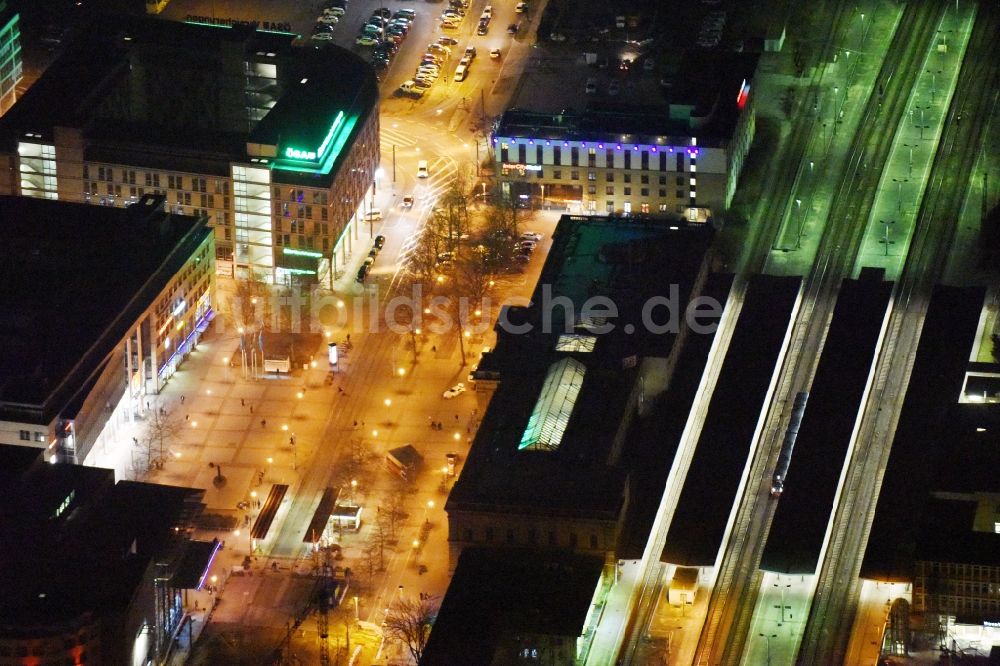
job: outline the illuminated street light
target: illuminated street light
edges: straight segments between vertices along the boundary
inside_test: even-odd
[[[777,634],[772,634],[768,635],[763,633],[759,633],[759,637],[764,637],[766,641],[766,645],[767,665],[770,666],[771,664],[770,639],[777,638]]]
[[[392,401],[390,398],[386,398],[383,402],[386,407],[391,407],[392,403]]]
[[[304,395],[305,394],[301,391],[297,392],[297,397],[299,400],[303,399]]]
[[[288,431],[288,426],[287,424],[283,424],[281,427],[281,430],[284,431]]]
[[[398,368],[397,372],[400,377],[405,376],[406,372],[405,368],[401,367],[399,368]]]

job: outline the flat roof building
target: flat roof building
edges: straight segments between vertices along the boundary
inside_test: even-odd
[[[690,221],[704,221],[730,204],[755,132],[754,94],[750,91],[758,56],[747,54],[716,54],[713,58],[701,53],[685,56],[684,79],[673,87],[669,104],[658,106],[635,103],[592,103],[582,112],[539,113],[520,109],[507,110],[495,124],[492,134],[492,153],[500,185],[508,195],[540,205],[554,205],[578,213],[634,214],[639,213],[680,214]]]
[[[24,197],[0,196],[0,217],[5,239],[0,245],[0,443],[46,448],[46,457],[110,467],[122,474],[122,460],[133,442],[124,432],[149,411],[147,397],[158,392],[194,345],[214,314],[214,238],[204,219],[164,211],[164,196],[146,195],[129,208],[113,208]]]
[[[711,227],[687,224],[680,220],[562,216],[529,307],[507,307],[499,317],[496,349],[484,355],[476,375],[493,377],[497,385],[464,466],[446,504],[453,564],[465,546],[505,546],[567,549],[608,558],[616,552],[630,498],[630,481],[621,457],[631,426],[666,385],[688,328],[684,320],[689,301],[702,292],[708,273],[706,254],[713,235]],[[662,307],[650,320],[650,302]],[[601,308],[611,303],[614,313]]]
[[[8,470],[0,480],[0,590],[0,666],[55,663],[107,665],[162,663],[174,632],[183,617],[182,591],[199,587],[219,543],[190,542],[191,525],[202,509],[202,490],[122,481],[116,484],[112,470],[59,463],[46,464],[37,450],[32,461],[24,461],[21,448],[0,445],[0,467]]]
[[[20,22],[19,14],[9,7],[7,0],[0,0],[0,115],[4,114],[11,108],[17,99],[16,88],[23,76],[23,65],[21,53]]]
[[[64,52],[0,122],[0,193],[122,207],[148,193],[164,194],[171,211],[206,216],[215,232],[217,251],[227,273],[247,277],[253,274],[269,281],[316,280],[345,258],[356,235],[355,219],[374,181],[378,160],[378,90],[373,70],[357,56],[335,46],[320,51],[293,47],[294,35],[254,30],[254,26],[209,26],[116,15],[96,19],[65,46]]]

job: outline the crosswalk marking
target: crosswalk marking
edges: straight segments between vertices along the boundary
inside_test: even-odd
[[[382,148],[384,149],[388,146],[394,145],[398,147],[408,147],[416,145],[418,141],[409,134],[390,128],[383,127],[380,130]]]

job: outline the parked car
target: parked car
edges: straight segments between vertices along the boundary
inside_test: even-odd
[[[405,195],[402,200],[402,207],[407,208],[412,208],[414,204],[414,197],[411,195]]]
[[[513,23],[508,26],[507,30],[508,34],[512,35],[516,35],[519,29],[519,24],[517,23]]]
[[[453,46],[458,44],[458,41],[451,37],[443,36],[438,38],[438,43],[447,46]]]
[[[356,39],[356,45],[369,46],[375,45],[379,43],[378,39],[372,36],[365,34],[363,34]],[[332,35],[328,35],[329,39],[332,39]],[[317,36],[313,34],[314,40]]]
[[[339,19],[337,16],[330,14],[325,14],[320,16],[316,18],[316,23],[321,24],[333,26],[339,24]]]
[[[488,30],[489,26],[488,22],[480,22],[477,28],[477,35],[484,36],[488,34]]]
[[[515,7],[515,12],[518,13],[524,13],[527,9],[527,3],[525,2],[518,2],[516,6]]]
[[[470,61],[475,58],[476,54],[476,50],[475,46],[469,45],[465,50],[465,57],[469,59]]]
[[[378,16],[387,19],[391,17],[393,13],[389,9],[383,8],[379,8],[374,10],[372,14],[374,16]]]
[[[326,32],[319,32],[311,35],[311,39],[315,41],[333,41],[333,34]]]
[[[514,262],[521,264],[527,264],[530,260],[530,256],[526,254],[521,253],[514,256]]]
[[[412,9],[404,8],[396,11],[395,16],[405,17],[412,21],[414,20],[416,15],[416,11]]]
[[[374,209],[365,214],[364,217],[365,221],[373,222],[374,221],[378,221],[382,219],[382,213],[379,209]]]
[[[356,282],[363,283],[369,271],[370,265],[366,263],[359,267],[356,277]]]
[[[496,48],[492,49],[491,48],[490,55],[491,59],[498,59],[501,57],[501,53],[500,49]]]
[[[520,236],[520,240],[532,240],[538,243],[545,236],[539,232],[529,231],[524,231]]]
[[[486,5],[483,10],[482,15],[488,17],[492,17],[493,11],[493,9],[491,5]]]
[[[443,392],[443,398],[447,399],[451,399],[456,397],[460,395],[466,391],[465,383],[460,382]]]

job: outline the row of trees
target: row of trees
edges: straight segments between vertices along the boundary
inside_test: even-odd
[[[472,193],[471,170],[461,169],[420,231],[409,258],[408,271],[411,293],[420,294],[427,308],[435,298],[443,297],[453,322],[458,322],[456,329],[460,345],[463,365],[465,364],[464,333],[469,322],[469,312],[478,310],[496,283],[495,277],[510,270],[513,264],[518,237],[518,209],[496,190],[484,196]]]

